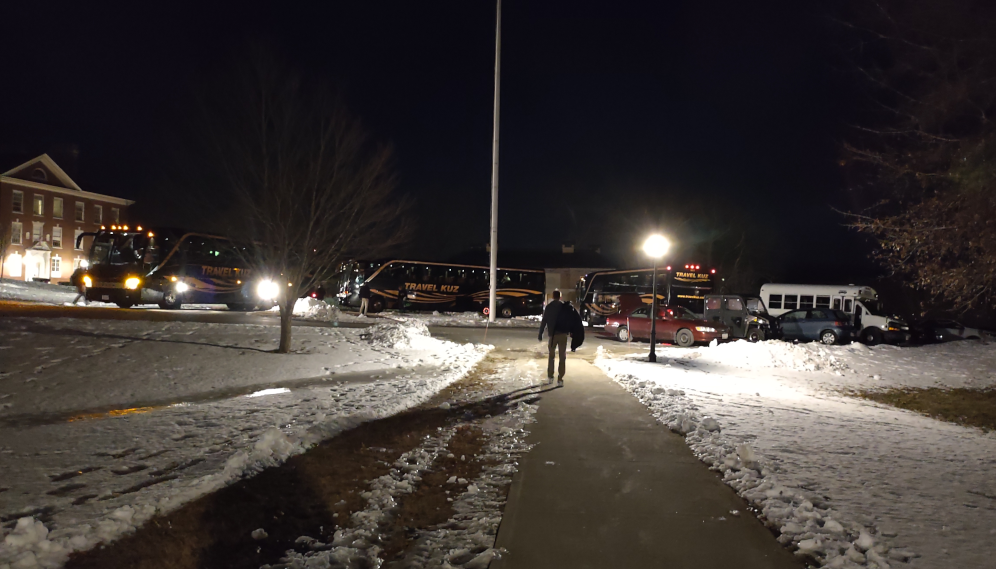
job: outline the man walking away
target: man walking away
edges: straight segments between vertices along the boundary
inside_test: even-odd
[[[83,278],[85,271],[82,267],[78,267],[72,274],[70,278],[70,283],[76,287],[78,293],[72,304],[75,306],[82,297],[82,299],[85,307],[88,303],[86,296],[86,289]]]
[[[370,296],[370,290],[368,284],[365,282],[363,282],[360,287],[359,293],[360,303],[360,309],[359,314],[365,316],[367,315],[368,308]]]
[[[563,379],[566,369],[566,355],[567,341],[571,331],[570,307],[560,300],[562,294],[556,289],[553,293],[553,299],[545,308],[539,333],[539,340],[542,341],[544,328],[548,332],[549,336],[548,348],[549,352],[548,367],[548,380],[552,382],[554,375],[554,362],[557,351],[559,351],[558,386],[563,386]]]

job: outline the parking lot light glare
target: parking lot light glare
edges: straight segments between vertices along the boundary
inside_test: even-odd
[[[643,246],[644,252],[650,257],[654,259],[659,259],[666,254],[670,246],[669,241],[664,237],[660,235],[653,235],[648,237]]]

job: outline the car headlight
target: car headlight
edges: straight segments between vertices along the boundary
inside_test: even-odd
[[[696,330],[702,332],[707,332],[712,333],[716,332],[716,329],[712,327],[698,326],[696,326]]]
[[[177,282],[174,287],[176,292],[178,293],[182,293],[186,292],[189,288],[184,282]]]
[[[137,289],[140,283],[140,279],[136,277],[130,277],[125,280],[125,288],[131,290]]]
[[[257,285],[256,292],[259,297],[264,300],[272,300],[276,298],[279,293],[279,288],[277,284],[270,280],[264,280]]]
[[[92,287],[92,280],[90,276],[88,275],[84,275],[82,279],[85,287],[90,288]]]

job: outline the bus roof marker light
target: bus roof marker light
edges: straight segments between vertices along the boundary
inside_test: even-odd
[[[710,273],[712,274],[716,274],[716,269],[711,269]]]

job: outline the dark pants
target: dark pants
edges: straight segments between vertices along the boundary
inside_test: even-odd
[[[565,333],[550,334],[549,342],[548,377],[553,377],[554,373],[554,363],[557,350],[559,350],[559,358],[558,379],[563,378],[565,374],[566,366],[566,352],[569,334]]]

